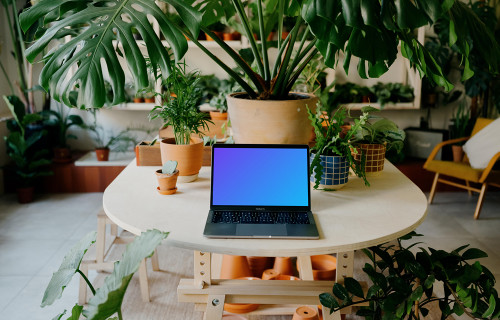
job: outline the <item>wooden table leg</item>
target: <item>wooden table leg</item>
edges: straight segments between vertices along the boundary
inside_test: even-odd
[[[208,298],[205,316],[204,318],[207,320],[218,320],[222,319],[224,307],[225,297],[225,295],[209,295]]]
[[[298,260],[300,277],[303,280],[313,280],[313,277],[311,260],[310,256],[298,256],[297,259]]]

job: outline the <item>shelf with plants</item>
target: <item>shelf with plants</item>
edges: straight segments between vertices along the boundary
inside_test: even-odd
[[[118,110],[137,111],[149,111],[153,109],[157,104],[155,103],[140,103],[129,102],[121,104],[111,107],[112,110]]]

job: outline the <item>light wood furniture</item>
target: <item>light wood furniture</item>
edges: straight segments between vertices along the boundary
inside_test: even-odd
[[[489,184],[500,188],[500,171],[492,169],[500,157],[500,152],[494,155],[487,166],[484,170],[471,168],[466,156],[464,158],[462,162],[443,161],[435,160],[437,154],[444,146],[467,141],[470,137],[461,138],[444,141],[435,146],[433,150],[424,164],[424,169],[435,173],[433,182],[428,200],[429,205],[433,202],[438,182],[467,190],[470,196],[473,191],[479,193],[479,195],[474,214],[474,219],[479,219],[485,194]],[[489,124],[495,120],[492,119],[478,118],[471,134],[472,136]],[[463,184],[441,176],[445,176],[464,180]],[[470,183],[479,183],[481,187],[477,188],[470,185]]]
[[[95,244],[96,256],[95,260],[83,260],[80,269],[87,278],[89,269],[106,270],[113,270],[115,261],[106,261],[106,256],[113,245],[124,244],[130,243],[134,240],[134,236],[120,236],[118,233],[118,226],[107,217],[104,210],[100,210],[97,216],[97,235]],[[149,302],[150,300],[148,279],[147,274],[146,259],[143,259],[139,268],[139,276],[141,295],[144,302]],[[78,303],[82,305],[87,303],[87,285],[83,277],[80,277]],[[157,252],[155,252],[151,258],[153,271],[159,271],[159,266]],[[107,224],[110,228],[110,236],[114,238],[106,249],[106,228]]]
[[[366,187],[360,179],[353,177],[341,191],[329,192],[311,190],[312,210],[319,227],[320,240],[240,239],[205,239],[202,234],[209,208],[210,186],[210,168],[202,167],[198,180],[192,183],[178,184],[178,192],[171,196],[162,196],[156,192],[157,184],[153,167],[139,167],[133,162],[111,183],[104,193],[103,206],[108,217],[121,227],[135,234],[154,228],[170,232],[166,244],[194,250],[194,279],[181,279],[178,289],[178,299],[182,302],[194,302],[197,308],[206,312],[206,319],[218,319],[222,317],[223,303],[256,303],[263,304],[253,313],[278,314],[292,314],[298,305],[319,305],[319,293],[332,291],[333,281],[313,281],[310,255],[337,253],[337,276],[338,282],[353,274],[353,258],[355,250],[387,242],[414,230],[425,218],[427,211],[426,197],[415,185],[387,161],[382,175],[370,179],[371,187]],[[218,280],[221,261],[220,254],[256,256],[297,256],[303,281],[274,281]],[[340,319],[340,314],[325,312],[325,319]]]

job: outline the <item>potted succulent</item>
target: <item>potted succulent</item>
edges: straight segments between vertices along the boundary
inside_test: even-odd
[[[163,164],[162,169],[156,170],[156,174],[158,181],[159,186],[158,187],[158,192],[163,195],[167,195],[174,194],[177,190],[176,184],[179,173],[179,170],[177,170],[177,161],[169,160]]]
[[[52,172],[46,167],[51,161],[43,157],[49,153],[47,149],[35,150],[34,145],[47,133],[43,130],[39,130],[27,133],[27,125],[41,120],[42,116],[35,113],[30,114],[25,112],[25,106],[17,96],[4,97],[4,99],[12,114],[13,118],[13,122],[8,122],[9,134],[3,137],[6,142],[7,154],[12,160],[15,167],[16,181],[17,185],[16,190],[19,203],[28,203],[33,201],[35,180],[42,176],[52,175]]]
[[[366,185],[369,185],[364,169],[364,161],[357,163],[351,152],[353,146],[351,141],[355,134],[368,119],[368,113],[371,109],[365,107],[359,119],[354,119],[354,125],[342,128],[348,117],[347,110],[343,107],[338,108],[331,117],[325,117],[319,106],[315,112],[308,108],[309,118],[312,124],[316,136],[314,145],[311,149],[311,162],[310,167],[311,175],[310,180],[313,184],[315,189],[334,190],[342,188],[348,181],[350,167],[357,176],[363,179]]]
[[[109,74],[113,88],[113,104],[125,101],[123,89],[126,79],[117,59],[123,50],[116,50],[117,41],[126,51],[138,53],[126,55],[126,63],[136,83],[136,89],[148,86],[148,67],[132,35],[131,28],[135,27],[142,36],[149,38],[144,43],[151,63],[167,75],[176,67],[170,63],[170,54],[160,40],[164,37],[176,61],[181,61],[188,48],[186,36],[234,79],[245,92],[228,97],[228,107],[236,142],[263,141],[262,135],[255,134],[255,125],[262,131],[278,129],[268,134],[278,143],[307,143],[311,129],[305,109],[316,107],[315,97],[290,93],[291,88],[307,64],[319,51],[327,66],[334,68],[342,51],[345,58],[344,68],[348,69],[351,56],[359,57],[358,72],[362,77],[378,77],[385,73],[396,59],[400,46],[404,57],[421,72],[448,91],[453,87],[443,74],[438,64],[418,40],[412,30],[443,19],[451,25],[449,39],[463,55],[464,66],[468,66],[469,43],[473,42],[480,57],[492,71],[498,71],[500,64],[500,48],[492,33],[470,9],[460,0],[447,1],[443,4],[441,0],[417,1],[373,1],[368,3],[356,1],[325,0],[300,2],[288,0],[269,1],[265,3],[272,8],[264,8],[262,0],[256,0],[260,38],[265,39],[264,12],[275,10],[277,14],[278,35],[283,31],[283,16],[295,17],[295,25],[284,41],[278,36],[276,60],[271,62],[267,41],[257,42],[242,1],[236,0],[183,2],[174,0],[165,0],[178,14],[180,19],[176,20],[161,12],[154,0],[132,0],[119,5],[102,6],[102,0],[93,0],[87,3],[76,1],[62,3],[44,0],[21,14],[21,28],[26,30],[47,16],[40,25],[40,39],[28,49],[26,57],[32,62],[53,40],[67,37],[69,30],[76,35],[72,40],[59,44],[47,58],[41,77],[41,85],[46,89],[50,88],[55,99],[67,103],[68,92],[78,83],[79,87],[78,107],[102,107],[106,101],[101,88],[105,74]],[[243,71],[245,75],[241,76],[209,50],[204,43],[196,40],[201,31],[214,36],[208,27],[214,23],[226,21],[237,15],[249,43],[251,55],[256,66],[256,72],[245,59],[221,39],[212,37]],[[147,19],[153,18],[159,26],[158,36]],[[122,28],[124,14],[130,18],[126,28]],[[79,69],[72,77],[66,77],[72,68]],[[83,23],[89,28],[72,28]],[[49,14],[60,11],[65,13],[56,16]],[[469,78],[472,74],[466,71],[463,78]],[[80,50],[74,51],[77,42]],[[106,73],[101,68],[110,69]]]
[[[200,77],[198,72],[186,72],[186,64],[177,64],[167,78],[162,81],[167,91],[161,94],[163,102],[161,106],[155,106],[150,113],[150,118],[154,119],[158,118],[162,119],[165,127],[169,126],[173,128],[174,138],[163,139],[160,143],[161,157],[163,163],[169,160],[176,160],[179,164],[179,181],[186,182],[190,182],[196,180],[202,165],[203,155],[203,140],[200,138],[202,129],[208,130],[208,123],[211,123],[206,114],[199,112],[197,104],[201,96],[201,90],[199,87]]]
[[[404,146],[405,132],[399,128],[394,122],[386,118],[370,116],[368,120],[363,124],[353,137],[353,143],[355,147],[353,154],[354,159],[360,163],[364,157],[365,167],[365,171],[367,175],[376,175],[382,172],[384,165],[386,150],[394,149],[398,154],[402,151]],[[379,110],[371,107],[370,111],[371,113]],[[372,120],[377,119],[376,122]]]
[[[413,232],[398,239],[398,245],[387,243],[362,250],[370,260],[364,265],[363,270],[370,279],[367,290],[363,290],[361,284],[353,278],[344,278],[344,284],[335,283],[331,293],[324,293],[320,295],[320,301],[323,306],[330,308],[331,312],[338,311],[347,307],[361,305],[356,314],[367,319],[377,320],[388,319],[418,319],[425,318],[429,313],[429,308],[434,302],[441,313],[440,319],[449,319],[448,316],[455,315],[460,316],[464,314],[473,319],[498,319],[500,312],[500,301],[494,285],[496,281],[494,275],[476,259],[487,257],[486,253],[478,249],[464,245],[450,252],[431,248],[425,249],[421,247],[417,250],[411,249],[414,245],[402,246],[402,240],[408,240],[415,236],[421,236]],[[440,296],[434,296],[434,288],[439,290],[444,289],[444,294]],[[440,317],[434,314],[433,318]]]
[[[57,134],[56,143],[53,149],[54,155],[53,161],[57,163],[63,163],[71,161],[71,152],[67,143],[67,138],[76,139],[76,136],[68,133],[69,128],[73,126],[84,127],[84,123],[81,117],[77,115],[65,113],[63,104],[57,104],[57,110],[45,110],[40,113],[44,118],[44,123],[49,126],[52,126],[56,130]]]

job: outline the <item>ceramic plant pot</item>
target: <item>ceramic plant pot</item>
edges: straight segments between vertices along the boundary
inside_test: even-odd
[[[210,111],[210,116],[212,120],[227,120],[228,118],[228,113],[226,112]]]
[[[144,101],[144,99],[142,98],[134,98],[133,101],[135,103],[143,103]]]
[[[318,100],[314,95],[299,93],[295,93],[294,95],[301,98],[292,100],[255,100],[245,99],[246,93],[234,93],[227,96],[228,110],[233,136],[235,143],[298,144],[307,144],[311,134],[312,127],[308,117],[306,106],[313,110],[316,108],[316,104]]]
[[[23,204],[29,203],[33,202],[34,198],[34,187],[25,187],[21,188],[17,188],[16,190],[17,194],[18,203]]]
[[[277,280],[277,278],[281,275],[276,270],[272,269],[266,269],[268,270],[264,270],[262,274],[262,280]]]
[[[462,162],[464,155],[463,147],[458,145],[452,145],[452,149],[453,159],[454,162]]]
[[[154,97],[152,98],[144,98],[144,102],[147,103],[155,103],[155,99]]]
[[[300,281],[301,279],[297,277],[290,275],[279,275],[273,280],[285,280]]]
[[[256,310],[259,306],[259,304],[253,304],[233,303],[225,303],[224,306],[224,310],[231,313],[239,314],[248,313]],[[260,278],[254,277],[241,277],[237,279],[244,280],[261,280]]]
[[[107,161],[109,160],[109,156],[110,150],[109,148],[96,148],[95,151],[97,160],[100,161]]]
[[[212,31],[219,39],[223,39],[223,32],[217,31]],[[207,42],[208,41],[216,41],[210,36],[211,35],[205,34]]]
[[[348,181],[349,171],[349,164],[346,157],[336,156],[328,156],[320,155],[321,163],[323,167],[323,173],[320,180],[318,188],[323,189],[332,190],[336,190],[341,188],[345,186]],[[314,185],[316,181],[314,171],[310,178],[310,182]],[[314,158],[315,154],[312,153],[310,158],[311,163]]]
[[[314,309],[308,306],[302,306],[298,308],[297,308],[292,318],[292,320],[319,320],[319,316],[317,311]]]
[[[179,170],[176,170],[174,173],[170,174],[164,174],[161,169],[160,169],[156,171],[157,180],[159,185],[157,189],[159,193],[163,195],[167,195],[174,194],[177,190],[177,189],[176,185],[179,173]]]
[[[335,280],[337,263],[336,257],[330,255],[324,254],[326,255],[315,255],[310,257],[311,261],[313,277],[314,280],[324,280],[331,281]],[[299,265],[297,261],[297,269],[299,269]]]
[[[55,147],[57,148],[53,148],[53,153],[54,155],[53,162],[58,163],[66,163],[71,162],[71,152],[69,148],[63,148]]]
[[[178,162],[179,177],[178,182],[190,182],[195,181],[198,177],[199,170],[201,169],[203,158],[203,140],[194,137],[191,140],[189,145],[177,145],[174,138],[163,139],[160,144],[161,158],[162,164],[170,160],[174,160]]]
[[[376,176],[381,174],[384,167],[386,148],[385,144],[360,144],[356,146],[357,153],[352,152],[352,156],[354,157],[355,161],[360,162],[364,154],[365,157],[365,171],[367,176]]]
[[[220,275],[220,279],[235,279],[245,277],[251,277],[252,275],[248,263],[246,256],[223,255],[223,257]]]
[[[255,277],[261,278],[263,275],[264,270],[273,268],[274,262],[274,258],[272,257],[249,256],[248,256],[247,259],[252,275]]]
[[[273,268],[275,271],[282,275],[294,275],[294,270],[292,262],[290,257],[277,257],[276,256],[275,261]]]

